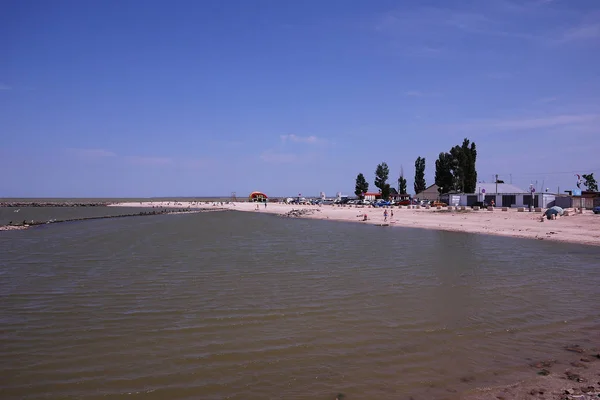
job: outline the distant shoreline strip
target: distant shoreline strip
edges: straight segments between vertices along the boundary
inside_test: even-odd
[[[91,220],[131,217],[165,215],[187,214],[196,213],[220,211],[228,211],[225,209],[217,209],[211,208],[209,209],[189,209],[191,210],[178,209],[142,212],[126,214],[101,216],[96,216],[72,218],[57,220],[53,219],[46,221],[32,221],[28,223],[16,225],[12,224],[0,226],[0,231],[22,230],[37,226],[52,224],[71,222],[75,222]]]

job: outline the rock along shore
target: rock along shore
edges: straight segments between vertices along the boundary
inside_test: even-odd
[[[4,231],[21,230],[36,226],[59,223],[103,219],[108,219],[128,217],[149,216],[172,214],[195,213],[209,211],[219,211],[215,209],[208,210],[188,209],[169,209],[165,210],[156,210],[150,211],[117,215],[84,217],[64,219],[61,220],[53,219],[45,221],[35,221],[27,222],[25,221],[21,224],[13,224],[2,226],[0,226],[0,231]]]

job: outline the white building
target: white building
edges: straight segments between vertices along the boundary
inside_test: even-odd
[[[475,205],[480,202],[490,205],[493,200],[496,207],[529,207],[532,201],[532,197],[530,192],[510,184],[500,183],[478,183],[476,189],[476,193],[453,193],[442,195],[442,200],[450,205],[471,206]],[[546,193],[534,193],[533,200],[533,206],[536,207],[548,208],[554,205],[555,195]]]

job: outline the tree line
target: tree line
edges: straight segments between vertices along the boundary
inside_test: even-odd
[[[462,193],[475,193],[477,185],[477,174],[476,167],[477,153],[476,144],[465,137],[462,144],[453,146],[448,152],[441,152],[435,162],[435,183],[438,187],[439,194],[444,194],[452,191]],[[382,198],[387,200],[390,196],[391,187],[388,182],[389,174],[389,167],[385,161],[376,166],[374,184],[378,188]],[[415,194],[422,192],[426,189],[425,172],[426,161],[424,157],[418,157],[415,162],[414,189]],[[363,199],[363,194],[368,192],[369,184],[363,174],[359,173],[356,178],[355,189],[356,196]],[[581,175],[588,190],[593,191],[598,191],[597,183],[592,173]],[[397,192],[401,194],[407,194],[407,182],[402,168],[401,168]],[[504,183],[500,179],[497,183]]]
[[[476,163],[477,153],[475,143],[464,138],[462,145],[457,145],[451,148],[449,152],[441,152],[435,163],[435,183],[438,187],[438,193],[443,194],[452,191],[463,193],[474,193],[477,185],[477,178]]]
[[[477,173],[475,167],[477,153],[475,143],[465,138],[462,144],[452,147],[449,152],[441,152],[435,163],[435,182],[438,186],[439,194],[447,193],[454,190],[469,193],[475,192],[477,180]],[[388,182],[389,174],[389,167],[385,161],[376,166],[374,184],[378,188],[382,198],[388,201],[392,189]],[[426,189],[425,171],[426,161],[424,157],[418,157],[415,162],[414,189],[415,193],[420,193]],[[355,195],[360,198],[364,198],[364,193],[368,192],[369,184],[363,173],[359,173],[356,178],[355,185]],[[397,181],[399,194],[407,194],[407,181],[404,176],[403,168],[401,168],[400,176]]]

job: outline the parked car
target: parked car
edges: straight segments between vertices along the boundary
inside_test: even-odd
[[[438,207],[438,206],[442,207],[446,207],[447,205],[446,203],[438,201],[436,201],[431,205],[434,207]]]
[[[595,214],[600,214],[600,206],[597,206],[593,208],[594,215]]]
[[[407,206],[407,205],[411,205],[411,200],[401,200],[397,202],[396,205]]]
[[[379,200],[372,205],[376,207],[390,206],[392,202],[383,200]]]

